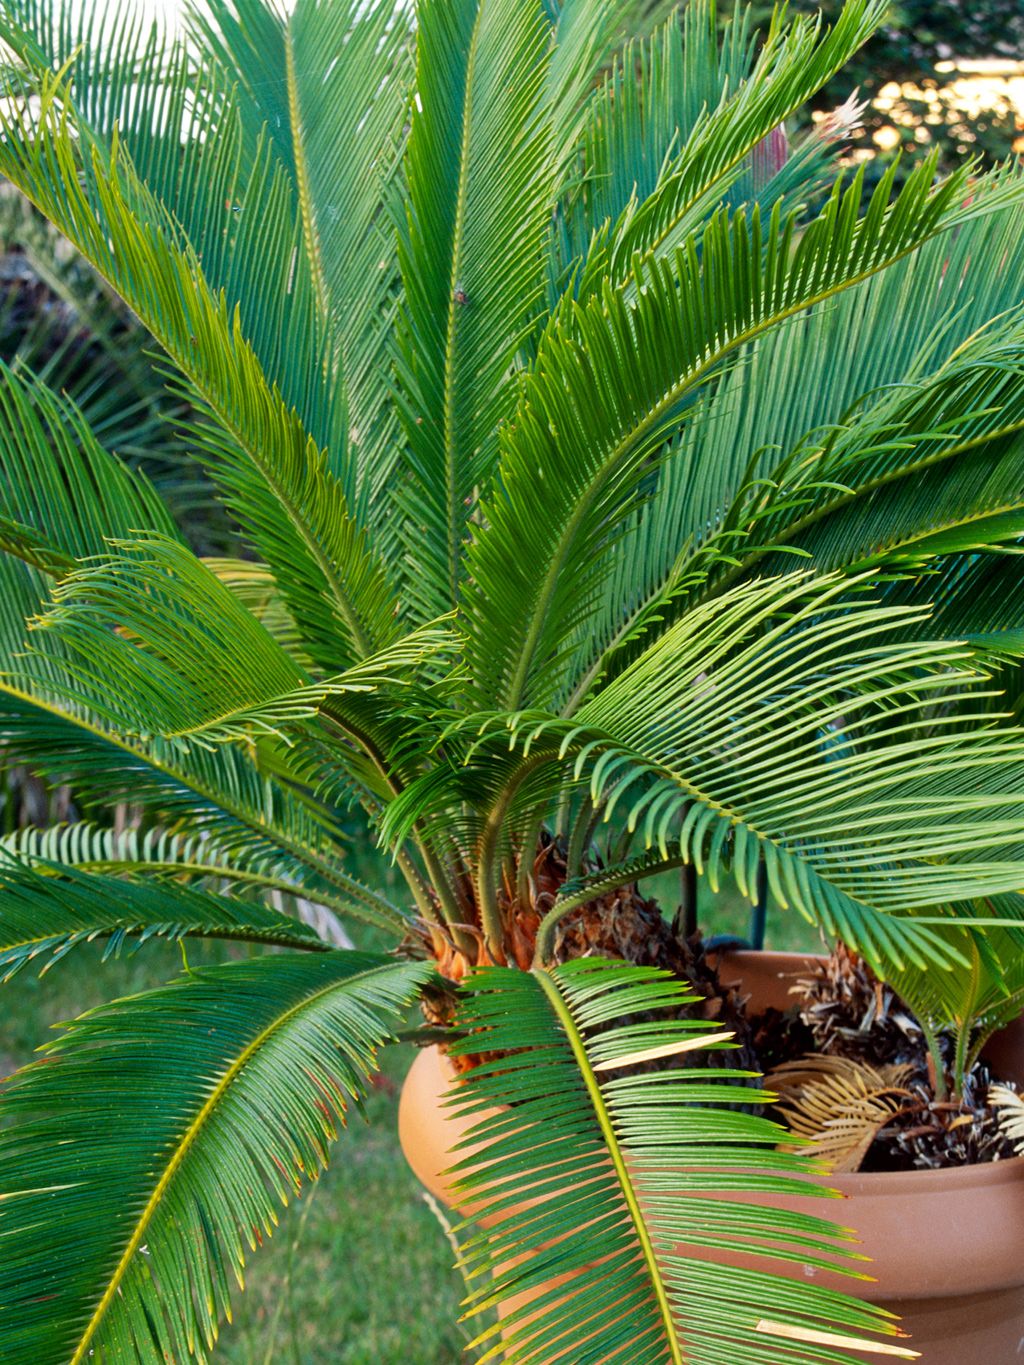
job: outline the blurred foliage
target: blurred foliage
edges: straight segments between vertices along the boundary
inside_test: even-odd
[[[956,71],[938,69],[948,62],[993,58],[1024,62],[1024,4],[1003,0],[896,0],[888,21],[845,69],[824,87],[807,112],[829,113],[858,89],[861,99],[873,101],[864,114],[862,130],[850,140],[856,159],[872,158],[866,174],[868,184],[874,184],[894,155],[901,152],[908,172],[916,158],[938,144],[946,170],[961,162],[965,155],[979,155],[987,166],[1004,160],[1022,148],[1024,114],[1005,99],[995,99],[991,108],[972,107],[973,101],[954,85],[963,77]],[[791,12],[821,13],[826,23],[834,23],[842,8],[842,0],[791,0]],[[904,89],[889,108],[888,92],[875,104],[883,88],[895,82]],[[735,8],[735,0],[722,0],[720,11],[723,23]],[[758,8],[758,22],[767,25],[773,7],[767,4]]]

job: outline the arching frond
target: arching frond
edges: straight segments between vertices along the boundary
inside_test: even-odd
[[[386,214],[386,202],[404,140],[412,77],[412,39],[407,14],[385,0],[371,5],[302,0],[286,14],[268,0],[245,0],[236,6],[217,0],[193,7],[186,19],[198,48],[213,55],[232,91],[229,114],[238,117],[257,146],[264,136],[287,173],[301,223],[305,261],[319,310],[328,324],[335,361],[335,404],[349,425],[339,436],[352,452],[346,493],[381,532],[386,528],[380,509],[399,449],[397,422],[390,405],[388,341],[398,288],[397,252]]]
[[[744,893],[754,899],[758,863],[763,858],[774,897],[850,941],[876,962],[951,962],[950,945],[911,916],[918,909],[1017,889],[1021,872],[1010,843],[1020,836],[1024,791],[1017,768],[1022,734],[996,722],[985,708],[985,681],[966,646],[905,638],[903,626],[920,608],[892,609],[845,596],[844,579],[797,575],[743,586],[693,611],[566,722],[542,713],[501,714],[472,724],[538,761],[546,758],[553,791],[562,783],[559,761],[569,761],[576,776],[588,774],[592,799],[602,818],[632,831],[642,847],[680,853],[707,874],[713,890],[727,865]]]
[[[174,941],[190,937],[205,937],[330,951],[313,929],[257,902],[242,901],[159,882],[140,884],[50,864],[28,865],[0,855],[0,983],[10,980],[19,970],[37,961],[44,971],[78,945],[99,939],[106,942],[105,956],[112,956],[159,936]]]
[[[694,242],[667,261],[635,264],[636,299],[630,302],[611,290],[568,312],[549,328],[503,444],[499,488],[485,504],[487,523],[469,552],[475,590],[468,600],[476,684],[485,704],[543,703],[556,694],[567,666],[572,636],[598,600],[607,568],[597,552],[625,522],[651,458],[677,427],[699,387],[739,348],[811,305],[821,303],[914,249],[944,225],[960,219],[963,183],[953,178],[934,190],[927,162],[912,174],[895,203],[886,208],[891,185],[880,183],[867,216],[858,219],[860,183],[834,193],[825,210],[793,245],[794,220],[772,222],[765,256],[758,214],[717,217],[704,233],[699,257]],[[544,516],[533,515],[539,488],[543,490]]]
[[[386,575],[347,506],[343,491],[320,448],[266,377],[236,318],[210,287],[197,260],[165,210],[141,182],[116,143],[108,156],[96,149],[86,156],[68,111],[66,87],[49,75],[40,75],[38,89],[26,82],[3,120],[0,168],[55,221],[90,261],[115,285],[186,375],[210,417],[198,432],[213,475],[276,574],[282,590],[315,645],[318,658],[336,667],[388,641],[393,630],[393,604]],[[33,92],[41,104],[37,120],[28,113]]]
[[[959,488],[955,473],[960,458],[972,463],[972,434],[999,432],[999,401],[1014,403],[1014,371],[998,353],[1007,331],[991,322],[1019,304],[1024,255],[1024,219],[1007,209],[942,235],[890,269],[760,340],[743,361],[723,377],[690,413],[653,494],[619,542],[607,546],[610,580],[596,630],[588,620],[572,695],[577,700],[643,622],[670,624],[694,584],[694,573],[710,555],[733,560],[734,577],[766,565],[765,542],[772,540],[761,512],[778,502],[774,520],[775,572],[794,567],[779,548],[797,542],[809,554],[820,546],[798,539],[798,527],[809,515],[827,520],[834,505],[833,563],[852,563],[862,543],[857,537],[861,514],[888,499],[892,533],[925,534],[932,525],[933,487],[916,495],[929,465],[919,463],[920,442],[902,443],[913,428],[884,430],[888,421],[915,413],[915,390],[925,401],[919,410],[931,430],[980,406],[979,416],[959,443],[955,426],[926,443],[936,479]],[[794,500],[775,470],[798,452],[809,459],[829,444],[854,462]],[[884,460],[888,482],[877,492],[871,476]],[[991,345],[991,391],[981,381]],[[841,534],[848,526],[851,554],[844,556]],[[976,501],[967,497],[963,514],[969,520]],[[997,270],[981,268],[986,261],[1000,262]],[[918,601],[929,601],[927,583]],[[927,394],[938,400],[929,412]],[[975,458],[986,459],[982,443]]]
[[[911,569],[953,552],[1011,545],[1024,529],[1024,404],[1019,376],[1024,368],[1024,331],[1018,319],[962,347],[931,376],[887,390],[834,426],[807,436],[793,451],[752,460],[727,509],[717,509],[710,531],[673,543],[695,516],[685,497],[700,476],[692,461],[712,458],[712,451],[696,452],[684,437],[671,453],[656,497],[637,515],[637,527],[622,544],[607,547],[616,606],[604,610],[605,630],[581,641],[579,671],[563,708],[572,712],[600,674],[621,670],[647,639],[683,615],[690,600],[713,596],[746,575],[783,573],[807,559],[822,570]],[[630,573],[630,553],[641,555],[642,573]]]
[[[455,637],[442,626],[424,628],[332,678],[314,682],[213,573],[183,545],[155,538],[115,543],[115,555],[83,564],[52,589],[53,604],[29,626],[56,638],[63,647],[67,694],[72,701],[84,704],[121,732],[208,743],[237,741],[262,732],[276,734],[283,725],[315,717],[327,699],[373,691],[389,682],[399,683],[432,655],[452,646]]]
[[[887,976],[892,987],[910,1006],[916,1017],[933,1032],[948,1031],[954,1041],[952,1071],[957,1089],[994,1033],[1018,1018],[1024,1005],[1024,971],[1020,949],[1024,927],[1024,898],[1019,894],[1004,894],[971,906],[955,907],[975,919],[977,929],[954,924],[938,925],[938,930],[958,951],[964,965],[956,973],[929,973],[919,965],[907,963]]]
[[[177,533],[163,503],[142,473],[132,471],[100,445],[73,405],[59,398],[36,378],[0,366],[0,548],[23,557],[46,571],[64,574],[76,558],[103,552],[109,538],[149,529],[173,538]]]
[[[490,1229],[463,1243],[465,1270],[477,1282],[467,1304],[478,1310],[519,1296],[498,1327],[482,1333],[477,1346],[491,1344],[479,1359],[584,1365],[610,1360],[637,1365],[697,1360],[715,1365],[738,1360],[775,1365],[854,1360],[861,1350],[910,1359],[916,1354],[884,1338],[895,1332],[883,1312],[803,1277],[782,1279],[776,1272],[795,1264],[842,1271],[847,1235],[822,1218],[778,1206],[783,1196],[810,1192],[807,1162],[775,1150],[784,1130],[735,1106],[764,1100],[744,1072],[723,1068],[674,1067],[638,1073],[637,1062],[728,1047],[729,1033],[684,1015],[693,997],[667,974],[591,958],[538,974],[494,968],[471,977],[460,1020],[471,1032],[459,1051],[501,1051],[501,1059],[476,1065],[451,1098],[458,1111],[476,1118],[456,1170],[461,1196],[486,1216]],[[727,1254],[739,1238],[759,1268],[738,1270]]]
[[[333,951],[325,954],[275,956],[189,972],[167,987],[83,1015],[40,1059],[6,1083],[0,1107],[0,1167],[4,1171],[0,1226],[6,1251],[0,1270],[5,1355],[12,1365],[56,1357],[72,1362],[136,1360],[155,1365],[170,1358],[206,1361],[250,1251],[273,1232],[280,1209],[325,1167],[330,1147],[373,1069],[376,1051],[426,975],[424,966],[358,953]]]
[[[385,899],[346,874],[338,854],[341,833],[329,812],[302,790],[279,757],[272,764],[257,749],[246,752],[235,746],[186,752],[159,739],[131,741],[63,698],[67,664],[55,642],[26,654],[24,620],[39,611],[47,587],[30,567],[0,556],[0,657],[6,670],[17,664],[19,683],[0,674],[0,735],[7,753],[55,782],[70,783],[81,806],[106,811],[114,801],[143,805],[155,820],[184,823],[189,830],[210,837],[227,857],[240,849],[246,858],[266,859],[298,881],[308,878],[311,896],[326,885],[373,914],[394,920],[394,910]]]
[[[575,232],[577,248],[589,247],[578,288],[581,297],[602,290],[606,279],[619,286],[629,279],[635,254],[667,255],[702,225],[746,170],[753,151],[840,68],[868,38],[884,16],[884,7],[873,0],[845,4],[833,29],[823,31],[819,16],[783,20],[779,11],[755,61],[743,18],[719,46],[714,5],[698,3],[688,8],[682,30],[677,16],[669,20],[648,42],[626,50],[591,109],[582,155],[585,180]]]
[[[26,826],[0,837],[0,846],[26,863],[73,868],[165,884],[168,880],[212,883],[219,887],[230,886],[236,894],[270,891],[325,908],[333,914],[362,920],[402,934],[406,922],[399,908],[390,906],[382,895],[348,875],[340,885],[282,853],[275,857],[243,845],[222,848],[204,832],[193,834],[173,832],[158,827],[117,829],[86,821],[41,828]]]
[[[301,224],[293,181],[258,119],[246,119],[247,107],[237,94],[238,71],[221,65],[208,42],[189,45],[145,6],[126,0],[114,16],[98,6],[80,6],[72,0],[11,0],[0,16],[0,32],[15,52],[34,70],[66,70],[75,94],[75,124],[108,159],[115,145],[124,146],[142,180],[184,231],[213,290],[225,290],[229,313],[239,309],[243,334],[320,446],[345,446],[344,413],[334,405],[334,383],[327,364],[329,339],[318,313],[308,262],[302,250]]]

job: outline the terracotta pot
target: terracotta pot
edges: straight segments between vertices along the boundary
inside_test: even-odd
[[[822,1182],[846,1196],[846,1205],[823,1206],[819,1198],[795,1199],[791,1203],[856,1229],[876,1281],[865,1295],[899,1315],[925,1365],[1005,1365],[1024,1360],[1024,1162],[1023,1158],[950,1170],[836,1175]],[[400,1139],[408,1162],[424,1186],[451,1207],[454,1199],[444,1172],[451,1163],[450,1150],[468,1125],[439,1104],[453,1076],[445,1058],[434,1048],[417,1055],[403,1088],[399,1114]],[[739,981],[756,1008],[788,1007],[791,980],[814,959],[796,954],[739,952],[729,954],[722,967],[723,979]],[[996,1040],[988,1052],[1003,1078],[1024,1084],[1024,1024],[1018,1022]],[[851,1283],[804,1267],[793,1274],[817,1274],[822,1281],[851,1293]]]

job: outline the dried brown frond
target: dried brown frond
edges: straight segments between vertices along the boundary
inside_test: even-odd
[[[875,1067],[852,1057],[813,1055],[779,1066],[766,1077],[766,1085],[780,1096],[777,1107],[798,1143],[797,1152],[818,1158],[834,1172],[858,1171],[880,1130],[915,1099],[906,1086],[914,1068],[908,1064],[891,1064]]]
[[[873,1066],[909,1061],[924,1054],[925,1046],[920,1027],[909,1009],[890,987],[879,979],[863,959],[840,942],[817,968],[797,981],[791,992],[799,1002],[800,1017],[813,1034],[815,1052],[862,1058]]]
[[[1000,1131],[1007,1140],[1012,1143],[1017,1155],[1024,1155],[1024,1097],[1008,1086],[1004,1085],[991,1085],[988,1092],[988,1104],[995,1112]]]

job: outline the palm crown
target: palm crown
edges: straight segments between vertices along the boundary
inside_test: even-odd
[[[90,938],[218,936],[285,949],[198,972],[85,1017],[5,1088],[0,1136],[0,1328],[8,1361],[206,1359],[253,1240],[316,1170],[396,1017],[421,989],[468,977],[459,1016],[483,1055],[461,1092],[495,1146],[465,1172],[466,1190],[487,1189],[498,1230],[466,1250],[481,1306],[569,1267],[582,1290],[505,1321],[508,1360],[834,1361],[887,1323],[858,1301],[717,1263],[723,1243],[745,1239],[772,1265],[843,1256],[832,1225],[802,1214],[764,1216],[743,1194],[800,1188],[806,1163],[776,1150],[778,1129],[734,1104],[757,1099],[738,1071],[614,1072],[644,1054],[726,1043],[685,1014],[686,987],[649,968],[599,960],[552,965],[568,914],[648,874],[683,864],[793,908],[892,971],[955,971],[980,897],[1006,920],[1017,911],[1024,735],[1015,726],[1022,589],[1012,550],[1024,528],[1024,320],[1017,309],[1024,245],[1017,173],[934,179],[927,159],[895,195],[888,175],[869,199],[832,169],[834,126],[790,149],[783,121],[842,66],[882,17],[878,0],[851,0],[834,29],[779,17],[759,46],[742,14],[723,34],[705,0],[620,49],[627,7],[580,0],[422,0],[416,8],[350,0],[210,0],[189,14],[189,40],[167,39],[127,13],[91,31],[57,0],[4,0],[1,31],[11,50],[0,167],[110,282],[161,345],[168,386],[188,403],[189,437],[240,529],[238,559],[200,560],[148,484],[97,439],[75,408],[26,371],[1,373],[2,723],[8,749],[101,810],[122,795],[147,810],[146,833],[117,835],[97,824],[21,834],[3,871],[0,961],[6,973]],[[392,933],[399,956],[338,950],[261,899],[267,889],[318,903]],[[394,854],[409,889],[403,906],[348,873],[342,815],[352,807]],[[666,1170],[688,1194],[685,1213],[662,1193]],[[525,1227],[514,1212],[525,1182],[538,1201]]]

